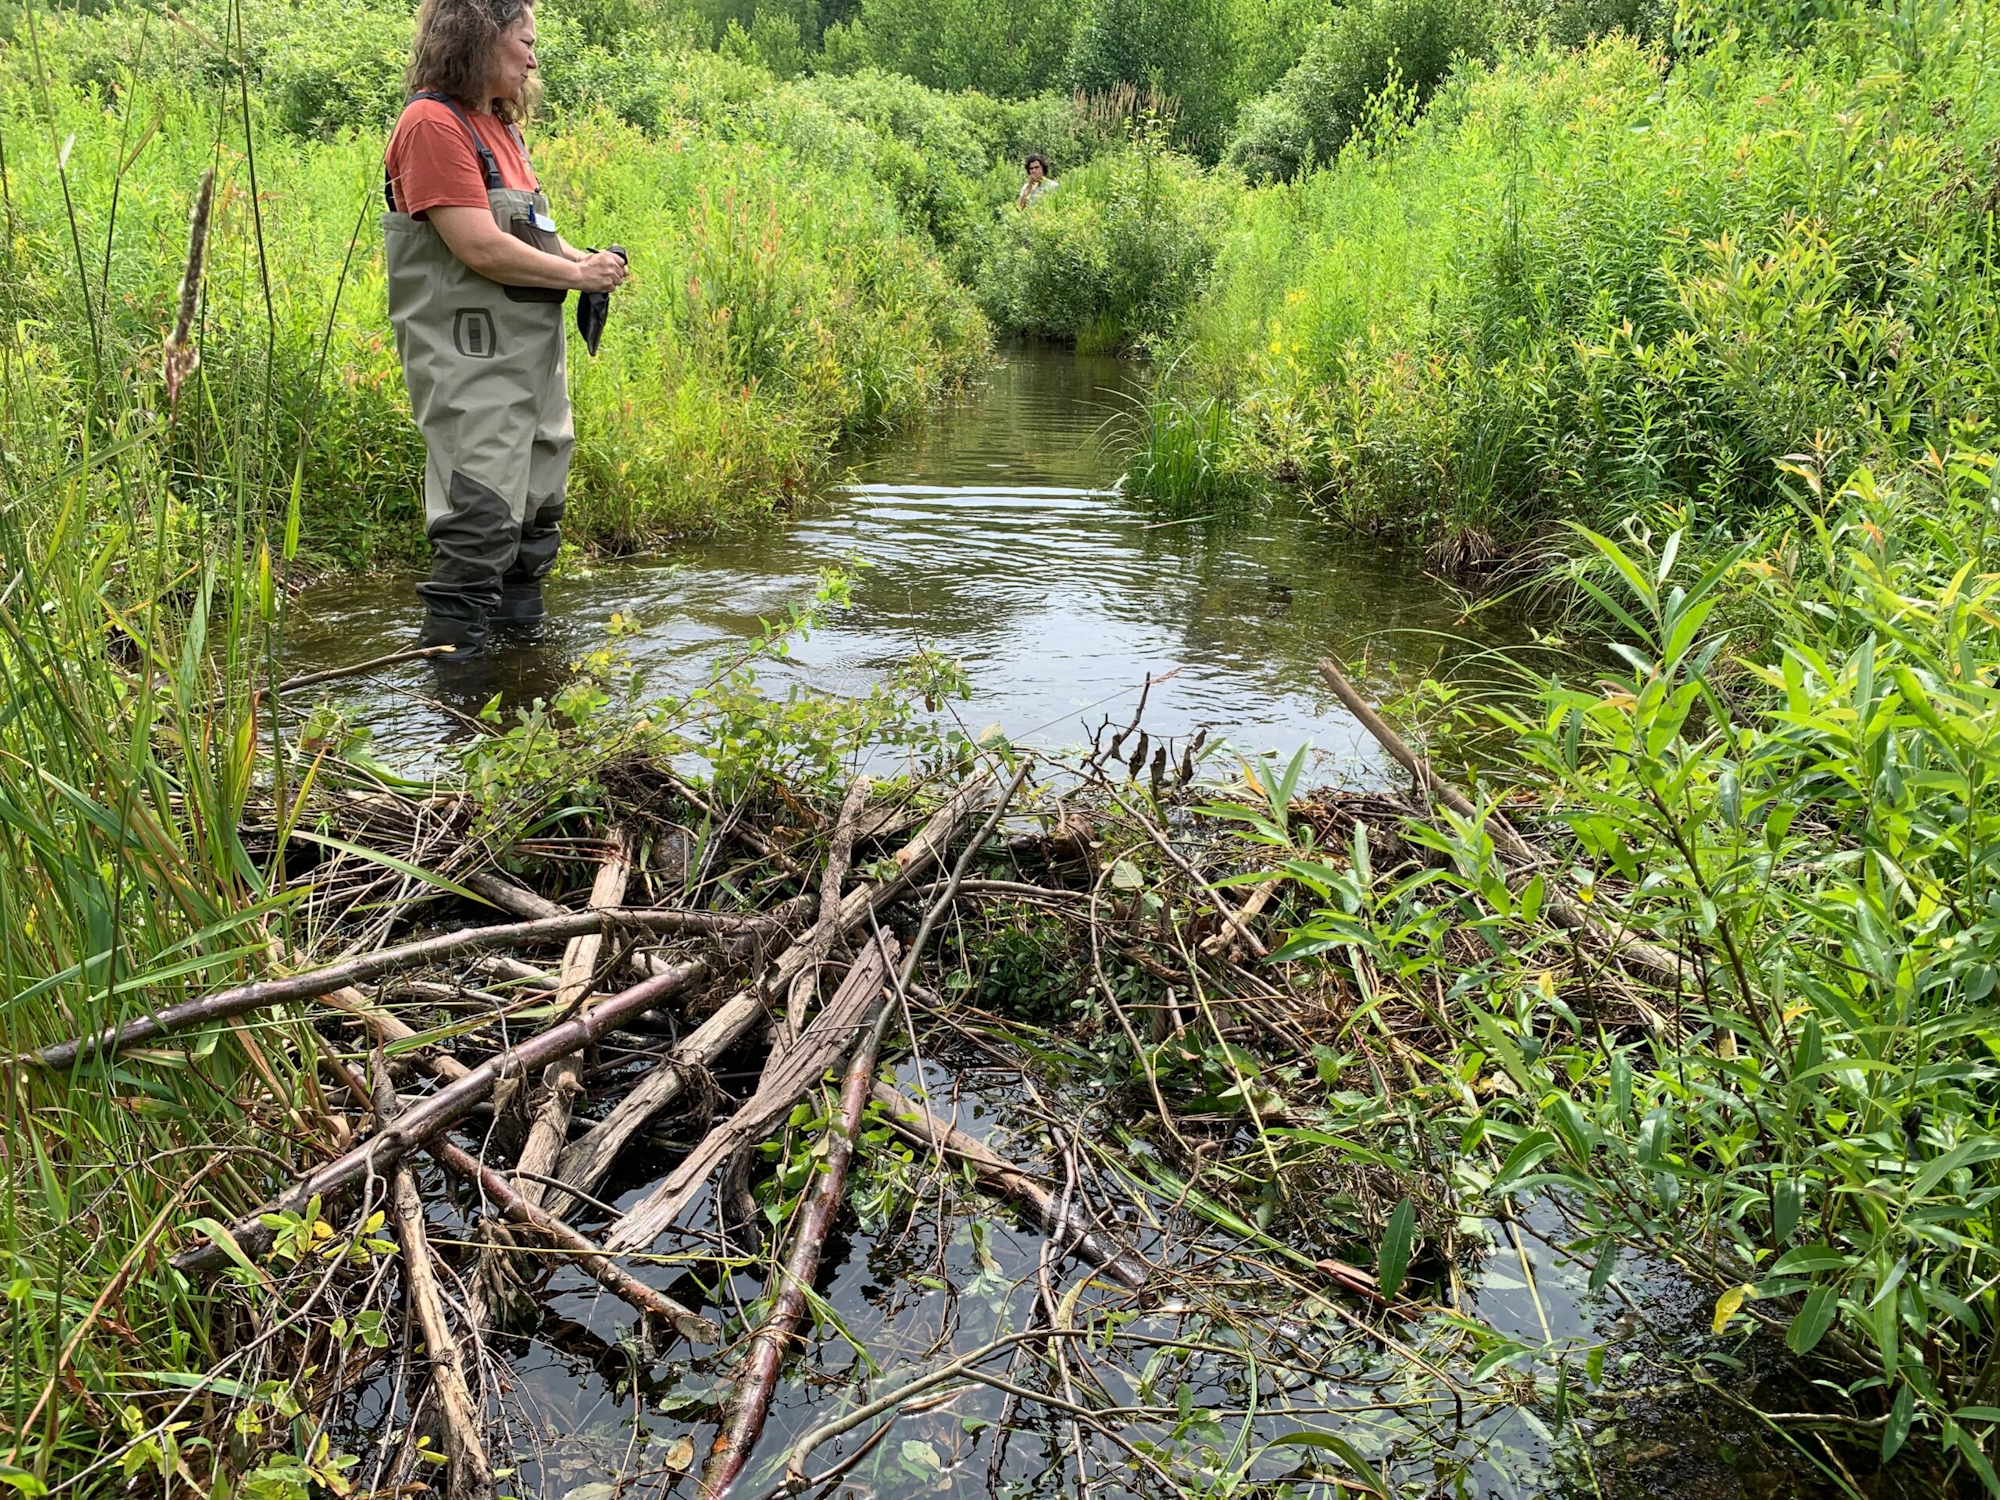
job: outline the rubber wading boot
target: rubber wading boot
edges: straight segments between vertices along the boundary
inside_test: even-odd
[[[522,584],[504,584],[499,605],[489,613],[488,620],[495,625],[529,626],[541,623],[547,615],[540,580],[535,580]]]
[[[484,653],[488,637],[487,619],[483,612],[469,616],[443,613],[433,608],[427,614],[418,639],[418,647],[454,646],[453,658],[464,659]]]

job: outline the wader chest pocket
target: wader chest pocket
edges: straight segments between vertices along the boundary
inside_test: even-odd
[[[491,313],[483,308],[458,309],[453,316],[453,340],[458,353],[469,358],[484,359],[493,357],[497,351],[496,331]]]
[[[545,231],[528,215],[514,214],[509,226],[513,236],[532,247],[552,255],[562,255],[560,237],[551,231]],[[523,303],[563,303],[567,296],[566,288],[523,287],[503,285],[503,289],[510,300]]]

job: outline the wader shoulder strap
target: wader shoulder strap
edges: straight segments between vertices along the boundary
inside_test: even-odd
[[[489,192],[501,190],[503,183],[495,156],[456,102],[446,95],[435,91],[420,91],[411,96],[411,101],[428,100],[444,104],[463,126],[471,140],[480,163],[485,189]],[[392,184],[385,164],[384,194],[387,206],[392,213],[396,209]]]

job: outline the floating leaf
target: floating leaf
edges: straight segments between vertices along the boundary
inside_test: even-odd
[[[683,1436],[674,1441],[669,1447],[663,1459],[663,1464],[669,1471],[677,1473],[686,1471],[691,1464],[694,1456],[694,1445],[691,1437]]]

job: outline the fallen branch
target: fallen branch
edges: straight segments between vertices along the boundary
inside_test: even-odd
[[[808,944],[812,954],[812,963],[802,968],[788,988],[784,1045],[790,1046],[801,1031],[809,1001],[816,987],[818,968],[825,961],[838,934],[834,922],[839,910],[842,884],[850,864],[858,816],[866,801],[870,780],[865,776],[856,776],[852,782],[838,814],[821,884],[818,920]]]
[[[412,1173],[399,1162],[393,1173],[392,1193],[404,1284],[413,1311],[423,1332],[433,1391],[437,1394],[444,1432],[446,1494],[456,1500],[482,1500],[495,1494],[495,1477],[481,1437],[481,1410],[475,1405],[464,1375],[462,1350],[450,1328],[426,1232],[424,1206]],[[376,1056],[373,1105],[383,1130],[391,1129],[398,1114],[397,1096],[379,1052]]]
[[[391,666],[447,654],[455,648],[448,646],[433,646],[407,649],[343,666],[299,675],[279,683],[273,691],[275,695],[282,695],[305,687],[366,674]],[[226,707],[228,700],[225,696],[210,700],[209,711],[217,712]],[[253,706],[260,702],[266,690],[260,687],[253,690],[250,701]]]
[[[498,1172],[449,1141],[427,1142],[425,1150],[450,1173],[474,1184],[509,1218],[549,1238],[598,1283],[646,1316],[657,1318],[693,1342],[712,1345],[720,1341],[720,1330],[713,1322],[630,1275],[582,1233],[528,1201]]]
[[[766,1012],[765,994],[786,995],[793,979],[810,963],[815,927],[782,953],[768,970],[763,983],[738,992],[689,1035],[596,1126],[565,1150],[554,1174],[583,1191],[592,1191],[607,1175],[624,1145],[650,1118],[682,1094],[689,1082],[742,1038]],[[894,857],[898,873],[888,881],[862,883],[842,899],[835,922],[841,935],[852,932],[896,898],[944,852],[989,783],[981,777],[960,788]]]
[[[715,1171],[734,1151],[762,1139],[827,1072],[852,1051],[857,1031],[868,1022],[870,1009],[886,984],[898,953],[894,937],[885,934],[880,943],[869,943],[829,1002],[816,1014],[796,1044],[768,1065],[754,1094],[726,1121],[709,1131],[673,1171],[617,1221],[605,1235],[605,1246],[614,1251],[644,1250],[666,1231]]]
[[[723,1500],[739,1476],[765,1425],[786,1349],[805,1317],[809,1291],[816,1277],[823,1246],[842,1201],[847,1170],[869,1094],[878,1048],[893,1010],[886,995],[876,1003],[872,1023],[855,1048],[844,1077],[838,1121],[827,1130],[815,1186],[778,1282],[768,1315],[756,1331],[738,1374],[702,1478],[701,1493],[708,1500]]]
[[[893,1130],[917,1146],[945,1154],[971,1167],[983,1187],[1022,1206],[1061,1250],[1081,1258],[1115,1282],[1135,1292],[1147,1289],[1150,1273],[1131,1251],[1092,1225],[1079,1206],[1066,1205],[1023,1170],[1005,1160],[981,1142],[939,1118],[886,1083],[876,1083],[871,1094]]]
[[[504,1079],[518,1079],[592,1042],[628,1019],[693,985],[709,972],[708,960],[696,959],[608,998],[583,1015],[556,1026],[487,1060],[398,1117],[392,1125],[314,1172],[264,1208],[231,1224],[229,1235],[242,1250],[253,1257],[268,1247],[274,1232],[261,1222],[261,1215],[299,1211],[315,1196],[328,1196],[369,1175],[383,1176],[409,1149],[463,1118]],[[171,1263],[184,1273],[218,1270],[232,1259],[220,1243],[211,1240],[178,1253]]]
[[[1682,966],[1676,956],[1652,943],[1605,929],[1550,878],[1543,906],[1554,924],[1590,940],[1623,965],[1663,988],[1677,989],[1681,983]],[[1462,818],[1475,822],[1482,818],[1478,808],[1461,792],[1437,776],[1426,759],[1417,753],[1388,725],[1329,658],[1319,660],[1320,674],[1346,707],[1387,752],[1412,775],[1419,787]],[[1545,859],[1495,807],[1484,818],[1495,847],[1518,865],[1539,869]]]
[[[568,1128],[576,1101],[583,1091],[583,1065],[580,1056],[572,1054],[550,1065],[544,1075],[545,1093],[533,1119],[519,1159],[520,1169],[539,1176],[552,1172],[568,1139]],[[580,1004],[588,992],[603,941],[601,931],[571,938],[562,960],[554,1002],[558,1016]],[[628,841],[622,830],[613,830],[606,854],[594,882],[589,903],[592,909],[613,908],[623,902],[632,867]],[[520,1191],[527,1201],[540,1207],[545,1189],[531,1178]]]
[[[520,947],[575,938],[615,926],[650,932],[709,933],[723,930],[715,913],[663,909],[615,907],[529,921],[462,930],[387,948],[304,974],[255,981],[121,1023],[113,1029],[53,1045],[29,1056],[30,1060],[49,1068],[64,1067],[77,1060],[208,1022],[236,1017],[265,1007],[321,997],[405,969],[489,948]]]

